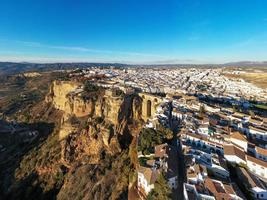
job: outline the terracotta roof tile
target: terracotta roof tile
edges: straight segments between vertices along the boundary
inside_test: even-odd
[[[232,199],[230,195],[227,192],[223,186],[223,184],[221,182],[213,180],[209,178],[206,178],[204,182],[205,186],[207,187],[211,194],[212,193],[214,195],[216,199],[223,199],[230,200]]]
[[[143,174],[145,178],[149,184],[154,184],[160,172],[158,170],[146,167],[139,166],[141,167],[138,168],[138,172]]]
[[[267,149],[259,148],[261,147],[256,147],[256,149],[257,153],[262,155],[267,156]]]
[[[247,155],[247,160],[255,163],[266,168],[267,168],[267,162],[265,162],[261,160],[251,156]]]
[[[238,132],[234,132],[229,136],[232,138],[237,139],[242,141],[247,142],[247,141],[246,137],[242,134]]]
[[[224,145],[224,155],[234,155],[245,161],[246,161],[245,152],[242,150],[233,145]]]

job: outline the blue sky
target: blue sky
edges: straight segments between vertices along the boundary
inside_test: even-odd
[[[9,61],[52,62],[108,62],[141,63],[147,64],[154,63],[221,63],[246,60],[260,61],[267,60],[267,0],[262,0],[1,0],[0,5],[0,61]]]

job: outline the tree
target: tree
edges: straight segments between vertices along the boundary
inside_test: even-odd
[[[154,147],[157,145],[162,144],[169,141],[173,138],[173,133],[171,130],[171,129],[165,127],[160,124],[158,125],[157,126],[157,130],[156,130],[149,128],[143,128],[139,135],[139,140],[138,151],[141,151],[146,155],[154,152]]]
[[[173,139],[173,133],[170,129],[166,129],[165,135],[166,133],[166,139],[170,140]]]
[[[154,189],[148,194],[147,199],[148,200],[157,200],[155,199],[164,200],[170,200],[172,195],[171,196],[172,192],[171,189],[168,184],[163,174],[161,173],[158,177],[154,185]]]
[[[86,81],[84,85],[84,91],[87,92],[95,92],[99,90],[99,87],[95,85],[88,81]]]
[[[170,129],[165,127],[161,124],[159,124],[161,123],[157,124],[157,131],[158,129],[160,133],[161,132],[164,138],[167,138],[165,139],[169,140],[173,139],[173,131]]]
[[[154,148],[154,146],[158,145],[163,143],[163,138],[161,134],[153,129],[142,129],[141,133],[139,135],[139,141],[138,151],[142,151],[145,154],[149,154],[153,152]]]

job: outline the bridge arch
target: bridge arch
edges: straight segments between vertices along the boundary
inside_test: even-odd
[[[145,122],[146,121],[150,118],[153,117],[156,112],[156,108],[163,100],[163,98],[152,94],[144,93],[140,93],[138,94],[142,99],[142,118]]]
[[[152,104],[151,100],[147,100],[147,106],[146,104],[147,110],[146,114],[148,118],[150,118],[152,114],[151,115]]]

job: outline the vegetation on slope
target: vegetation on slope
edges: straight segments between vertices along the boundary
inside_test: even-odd
[[[142,129],[139,135],[139,138],[138,151],[142,151],[145,155],[147,154],[154,153],[154,147],[157,145],[162,144],[169,141],[173,138],[173,134],[171,130],[163,127],[164,126],[161,126],[156,130],[150,128],[146,128]]]
[[[28,141],[24,141],[24,138],[18,134],[13,135],[9,133],[7,137],[0,137],[0,145],[5,143],[8,148],[0,157],[0,196],[4,199],[115,199],[127,199],[128,193],[128,189],[129,177],[133,177],[134,171],[134,157],[138,154],[128,147],[131,141],[131,131],[127,125],[127,120],[125,120],[126,128],[124,126],[116,127],[112,124],[107,123],[104,118],[91,116],[87,119],[73,118],[69,118],[74,122],[78,121],[79,127],[76,133],[71,134],[71,140],[67,137],[64,141],[59,141],[59,134],[62,112],[53,108],[52,104],[42,101],[48,90],[50,81],[58,76],[44,75],[40,77],[22,77],[25,82],[20,82],[16,93],[4,96],[2,103],[6,106],[1,108],[5,118],[12,119],[17,119],[21,122],[24,122],[24,126],[33,130],[38,130],[38,137]],[[92,155],[89,146],[93,143],[100,144],[99,149],[104,149]],[[26,97],[21,96],[20,90],[29,94],[34,94],[31,100]],[[65,159],[63,152],[67,150],[70,156],[71,160]],[[108,141],[109,148],[106,148],[104,140]],[[90,162],[97,156],[97,163]],[[7,89],[11,91],[11,86],[7,84]],[[116,147],[121,145],[121,149]],[[95,95],[99,95],[96,91]],[[125,137],[128,139],[126,143]]]
[[[1,84],[0,93],[0,118],[2,113],[3,117],[14,119],[27,122],[31,118],[30,114],[36,114],[28,111],[37,103],[43,100],[49,89],[50,84],[53,80],[65,75],[65,73],[51,72],[48,73],[44,73],[39,76],[33,77],[28,77],[21,75],[6,76],[0,78],[0,86]]]
[[[128,155],[128,151],[123,151],[122,153],[115,156],[109,156],[107,153],[99,165],[89,165],[91,164],[80,165],[76,167],[69,173],[67,175],[64,186],[58,195],[58,199],[122,199],[127,199],[128,192],[127,189],[128,189],[129,175],[133,169]]]
[[[160,174],[156,181],[154,185],[154,189],[151,191],[147,197],[147,200],[153,200],[157,199],[164,200],[168,200],[172,199],[172,193],[171,189],[168,184],[163,174]]]

